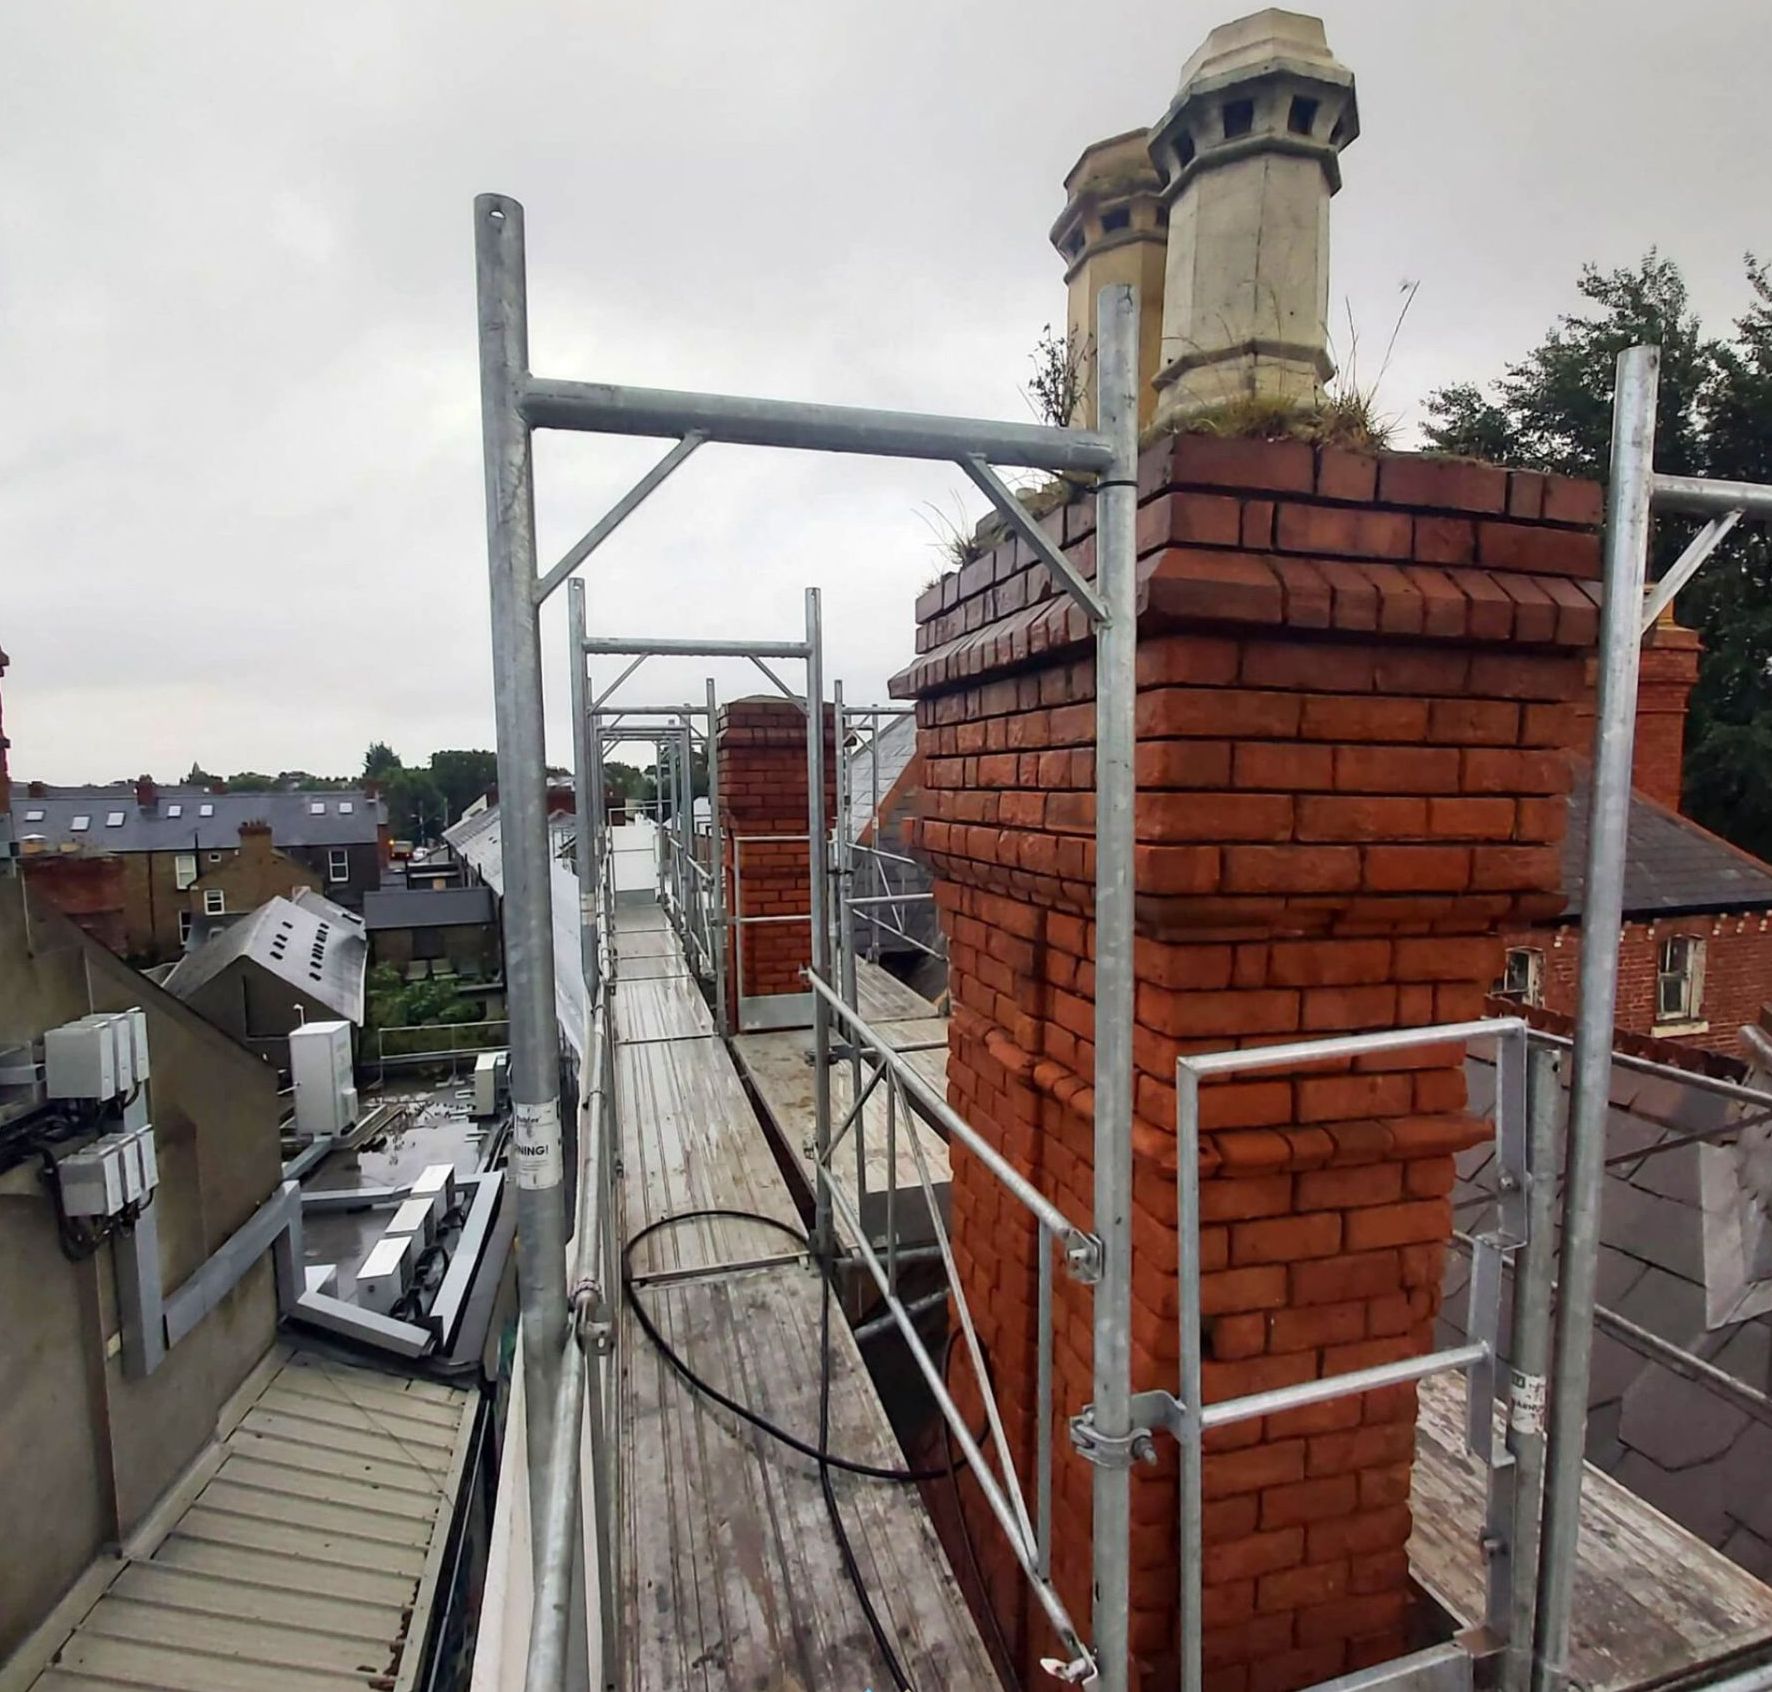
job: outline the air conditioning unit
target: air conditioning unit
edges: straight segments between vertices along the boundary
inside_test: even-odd
[[[308,1140],[341,1134],[358,1120],[359,1106],[354,1077],[351,1042],[352,1026],[347,1020],[309,1022],[291,1031],[289,1038],[290,1064],[294,1088],[296,1134]]]
[[[497,1116],[508,1089],[509,1052],[504,1050],[482,1053],[475,1061],[472,1114],[478,1120]]]

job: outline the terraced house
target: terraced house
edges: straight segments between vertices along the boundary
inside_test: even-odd
[[[28,874],[39,873],[52,860],[112,857],[122,863],[120,932],[125,956],[145,967],[177,958],[194,923],[231,914],[229,891],[218,874],[242,854],[244,833],[262,843],[264,825],[275,853],[315,876],[327,899],[360,912],[364,894],[379,886],[387,847],[386,808],[378,796],[363,789],[237,793],[187,785],[160,787],[145,776],[131,785],[63,787],[34,782],[14,791],[11,826]],[[41,889],[53,899],[57,877],[45,873]],[[254,904],[287,886],[265,889]]]

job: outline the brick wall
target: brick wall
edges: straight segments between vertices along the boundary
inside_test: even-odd
[[[1739,1027],[1758,1023],[1772,988],[1772,916],[1762,910],[1740,915],[1672,917],[1651,922],[1627,921],[1619,949],[1616,1025],[1631,1034],[1664,1038],[1732,1056],[1740,1055]],[[1534,949],[1542,955],[1542,1006],[1548,1011],[1571,1018],[1576,1010],[1581,936],[1577,926],[1567,924],[1516,930],[1506,935],[1506,946]],[[1666,939],[1682,935],[1704,940],[1704,987],[1696,1024],[1668,1025],[1657,1015],[1657,981],[1660,946]]]
[[[1641,654],[1632,777],[1633,786],[1670,809],[1680,810],[1686,720],[1689,697],[1697,677],[1702,644],[1697,633],[1671,622],[1671,614],[1655,625],[1644,639]],[[1586,755],[1591,750],[1593,733],[1593,671],[1591,663],[1572,727],[1571,748]]]
[[[806,717],[799,705],[783,697],[763,697],[735,701],[720,708],[718,726],[726,907],[730,916],[806,916],[809,912],[808,806]],[[748,997],[808,991],[801,975],[811,958],[808,921],[754,923],[743,929],[741,971],[738,929],[730,930],[728,970],[738,996]],[[828,822],[835,814],[834,714],[826,708],[824,725],[825,813]]]
[[[32,894],[54,905],[83,931],[120,957],[128,948],[125,915],[124,861],[116,856],[88,856],[76,854],[36,854],[20,860]]]
[[[1477,1017],[1502,955],[1498,932],[1556,913],[1571,707],[1596,628],[1598,490],[1584,484],[1414,456],[1373,457],[1293,443],[1182,437],[1147,450],[1140,473],[1133,1387],[1174,1387],[1177,1358],[1173,1065],[1178,1054],[1313,1035]],[[918,602],[918,660],[892,685],[917,699],[926,793],[914,836],[933,869],[952,960],[951,1102],[1084,1226],[1093,1208],[1093,660],[1082,616],[1054,593],[1020,543],[1007,543],[931,588]],[[1209,1401],[1417,1353],[1431,1343],[1456,1153],[1487,1131],[1466,1114],[1460,1051],[1444,1047],[1209,1086],[1203,1091],[1203,1305]],[[1406,1387],[1225,1430],[1208,1443],[1205,1584],[1208,1684],[1222,1692],[1283,1692],[1399,1652],[1411,1601],[1405,1549],[1415,1393]],[[962,1147],[952,1152],[957,1263],[1023,1463],[1032,1463],[1036,1231]],[[1135,1471],[1132,1635],[1142,1685],[1174,1683],[1176,1525],[1173,1446],[1163,1440],[1159,1466]],[[1074,1613],[1088,1613],[1090,1472],[1057,1429],[1055,1576]],[[1055,1410],[1060,1422],[1090,1396],[1089,1300],[1059,1277]],[[972,1534],[986,1550],[993,1600],[1029,1660],[1051,1647],[969,1482]],[[1093,510],[1085,498],[1043,520],[1085,572],[1093,572]]]

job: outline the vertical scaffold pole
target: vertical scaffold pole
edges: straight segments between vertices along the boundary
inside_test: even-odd
[[[575,577],[568,580],[570,667],[570,705],[573,726],[574,790],[577,838],[575,858],[579,896],[579,931],[582,970],[587,1018],[597,990],[599,965],[597,898],[599,855],[596,769],[600,763],[600,739],[588,714],[584,637],[586,632],[585,589],[582,579]],[[592,1058],[587,1046],[583,1061],[588,1068]]]
[[[514,1125],[510,1158],[516,1197],[517,1247],[532,1534],[539,1537],[545,1520],[558,1384],[567,1334],[563,1176],[541,665],[530,431],[518,405],[528,369],[523,211],[518,201],[484,194],[475,200],[476,281],[504,898],[503,906]]]
[[[723,831],[721,817],[721,778],[718,738],[716,686],[712,676],[705,683],[707,739],[706,743],[708,796],[710,809],[709,885],[712,908],[709,930],[713,951],[716,1025],[722,1034],[734,1031],[728,1019],[728,966]]]
[[[1130,1350],[1133,1067],[1134,772],[1136,631],[1137,301],[1129,285],[1103,288],[1097,300],[1098,428],[1113,446],[1114,460],[1097,485],[1097,589],[1107,615],[1096,631],[1096,963],[1094,1121],[1094,1228],[1102,1243],[1101,1273],[1093,1299],[1093,1398],[1096,1428],[1107,1440],[1124,1442],[1130,1434]],[[1093,1470],[1093,1630],[1103,1692],[1126,1692],[1129,1676],[1130,1471],[1125,1464],[1098,1463]]]
[[[816,588],[805,590],[806,632],[806,689],[810,954],[812,970],[828,985],[832,984],[825,803],[824,798],[823,672],[820,595]],[[818,1170],[827,1173],[831,1130],[831,1092],[829,1062],[829,1010],[821,994],[812,993],[815,1141]],[[814,1254],[828,1265],[832,1249],[832,1228],[828,1178],[822,1173],[815,1182]]]
[[[1605,538],[1606,547],[1587,852],[1584,869],[1581,947],[1551,1381],[1543,1529],[1541,1535],[1534,1685],[1538,1692],[1552,1692],[1565,1682],[1584,1460],[1606,1125],[1609,1107],[1616,991],[1647,550],[1650,529],[1659,348],[1634,346],[1618,355]]]

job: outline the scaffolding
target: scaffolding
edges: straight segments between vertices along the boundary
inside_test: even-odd
[[[1360,1677],[1362,1687],[1460,1688],[1481,1668],[1514,1692],[1553,1692],[1566,1685],[1639,641],[1646,623],[1741,516],[1772,517],[1772,489],[1656,475],[1652,461],[1657,352],[1637,347],[1620,356],[1606,540],[1592,807],[1562,1218],[1561,1292],[1553,1304],[1552,1265],[1555,1046],[1512,1017],[1183,1058],[1177,1073],[1181,1366],[1173,1393],[1130,1391],[1137,304],[1129,287],[1107,287],[1097,301],[1099,428],[1044,427],[544,379],[529,373],[522,208],[514,200],[484,195],[474,204],[515,1118],[514,1161],[535,1578],[528,1685],[536,1692],[562,1685],[572,1653],[579,1427],[589,1409],[603,1685],[622,1684],[615,1527],[622,1480],[614,1465],[611,1291],[620,1284],[602,751],[609,739],[653,738],[673,796],[659,895],[722,1011],[743,1026],[742,977],[729,980],[714,685],[703,704],[641,709],[592,697],[584,662],[593,655],[627,656],[618,687],[648,655],[800,661],[806,668],[810,967],[816,1118],[815,1253],[836,1268],[832,1213],[849,1226],[855,1250],[963,1450],[1010,1547],[1066,1653],[1046,1666],[1062,1681],[1127,1692],[1130,1465],[1148,1456],[1156,1436],[1180,1441],[1183,1684],[1200,1686],[1199,1553],[1201,1441],[1210,1428],[1434,1373],[1461,1371],[1467,1379],[1467,1443],[1488,1468],[1488,1597],[1483,1625]],[[538,607],[653,492],[708,441],[955,462],[1053,575],[1093,633],[1096,667],[1096,947],[1093,1230],[1083,1229],[1001,1157],[856,1010],[853,920],[884,896],[862,890],[849,829],[832,852],[822,779],[825,701],[817,590],[808,589],[805,636],[784,642],[638,640],[590,634],[581,584],[571,585],[574,753],[577,770],[579,924],[589,1031],[584,1049],[580,1139],[597,1178],[580,1181],[571,1279],[568,1278],[554,1022]],[[1200,1391],[1197,1086],[1204,1076],[1444,1041],[1494,1041],[1501,1080],[1494,1127],[1504,1175],[1496,1225],[1473,1242],[1478,1287],[1470,1342],[1407,1361],[1205,1406]],[[1006,1441],[943,1224],[935,1240],[985,1401],[994,1473],[900,1298],[898,1242],[889,1211],[883,1258],[831,1168],[851,1133],[858,1137],[868,1096],[884,1087],[889,1135],[909,1135],[925,1198],[933,1197],[921,1136],[928,1128],[965,1145],[1039,1226],[1038,1405],[1032,1503]],[[1093,1463],[1092,1599],[1088,1638],[1050,1581],[1053,1277],[1058,1271],[1087,1289],[1093,1333],[1092,1394],[1069,1421],[1076,1447]],[[546,573],[537,573],[530,436],[538,428],[667,437],[676,444]],[[1098,571],[1084,578],[999,480],[994,464],[1096,477]],[[1645,561],[1651,509],[1701,514],[1712,520],[1646,606]],[[689,779],[697,717],[708,755],[711,823],[709,864],[697,866]],[[832,1124],[830,1063],[834,1030],[852,1064],[853,1105]],[[1514,1264],[1512,1357],[1499,1350],[1504,1265]],[[837,697],[839,761],[852,717]],[[1491,1406],[1508,1407],[1498,1445]]]

